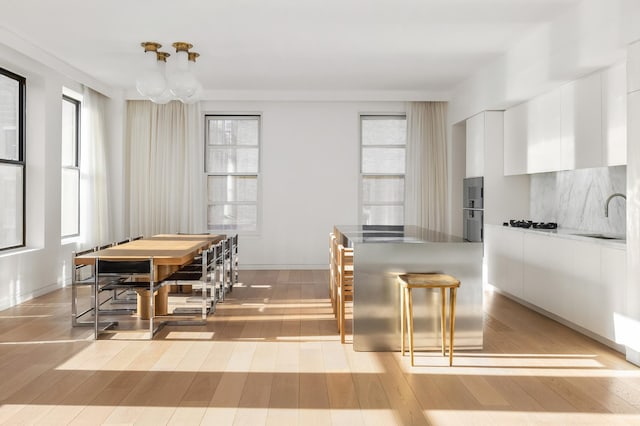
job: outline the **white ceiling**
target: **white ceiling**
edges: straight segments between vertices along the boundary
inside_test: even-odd
[[[207,90],[254,90],[277,91],[285,90],[422,91],[448,91],[503,52],[516,40],[574,6],[579,0],[180,0],[55,0],[4,0],[0,20],[1,26],[113,88],[131,89],[143,59],[142,41],[156,41],[166,45],[163,50],[172,51],[170,44],[175,41],[189,41],[201,55],[197,67],[197,74]]]

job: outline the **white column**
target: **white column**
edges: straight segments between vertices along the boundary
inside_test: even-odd
[[[627,278],[625,286],[626,310],[616,321],[616,339],[625,344],[627,360],[636,364],[640,365],[640,280],[637,280],[640,276],[640,40],[629,45],[627,53],[627,220]]]

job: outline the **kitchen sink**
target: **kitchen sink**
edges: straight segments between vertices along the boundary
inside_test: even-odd
[[[626,238],[622,236],[618,236],[610,234],[601,234],[594,233],[590,234],[573,234],[573,235],[591,238],[594,238],[606,240],[625,240]]]

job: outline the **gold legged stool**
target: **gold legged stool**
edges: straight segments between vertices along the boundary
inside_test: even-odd
[[[401,305],[401,351],[403,357],[405,352],[405,316],[406,316],[409,339],[411,362],[411,366],[414,366],[414,343],[413,320],[413,312],[412,289],[418,288],[431,289],[440,289],[441,295],[441,323],[442,345],[442,355],[445,356],[446,336],[446,328],[445,324],[446,314],[446,297],[445,290],[449,288],[449,326],[450,330],[449,355],[449,365],[452,366],[453,356],[455,321],[455,307],[457,290],[460,285],[460,281],[450,275],[433,273],[410,273],[397,276],[400,285]]]

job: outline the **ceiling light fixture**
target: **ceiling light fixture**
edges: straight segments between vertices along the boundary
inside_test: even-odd
[[[172,100],[179,100],[184,103],[195,103],[200,99],[202,92],[202,86],[194,74],[194,66],[198,53],[189,51],[194,45],[184,42],[176,42],[172,44],[176,51],[176,60],[171,67],[167,68],[167,58],[171,56],[169,53],[160,51],[161,44],[154,42],[144,42],[140,44],[145,50],[145,65],[143,71],[136,81],[136,88],[141,95],[158,104],[165,104]]]

